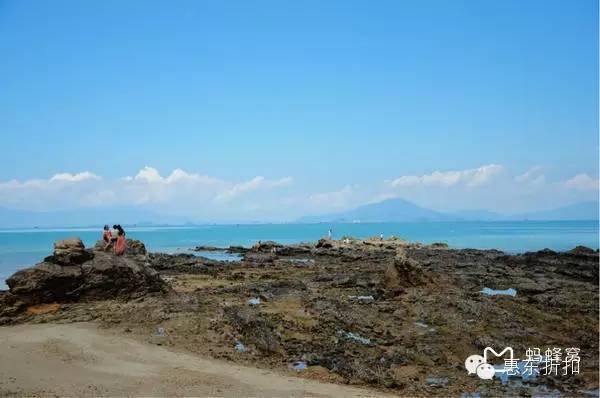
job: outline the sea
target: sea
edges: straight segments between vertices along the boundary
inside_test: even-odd
[[[331,228],[333,238],[337,239],[347,236],[358,238],[396,236],[406,240],[426,243],[443,242],[454,248],[498,249],[511,254],[548,248],[557,251],[567,251],[578,245],[599,249],[599,232],[598,221],[508,221],[503,222],[410,222],[402,223],[276,224],[207,225],[197,226],[142,226],[126,228],[127,238],[138,239],[145,243],[149,251],[172,253],[194,253],[190,250],[199,245],[226,247],[233,245],[250,246],[259,241],[271,240],[284,243],[310,242],[326,236]],[[17,270],[33,265],[51,253],[54,241],[70,237],[80,237],[86,246],[92,246],[101,236],[101,228],[54,228],[50,229],[10,229],[0,230],[0,289],[6,289],[5,280]]]

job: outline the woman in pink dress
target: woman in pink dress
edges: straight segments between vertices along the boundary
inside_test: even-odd
[[[126,249],[126,243],[125,232],[121,226],[117,224],[118,234],[118,235],[114,250],[116,255],[122,255],[125,253]]]

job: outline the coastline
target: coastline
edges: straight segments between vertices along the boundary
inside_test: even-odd
[[[451,249],[442,244],[426,245],[395,239],[347,239],[288,245],[266,241],[245,251],[241,261],[223,262],[187,254],[168,255],[137,250],[122,260],[133,266],[152,269],[166,285],[164,291],[144,291],[135,296],[102,296],[97,287],[76,299],[58,300],[58,307],[34,307],[41,304],[27,304],[7,317],[8,306],[0,307],[3,324],[22,325],[91,322],[120,336],[178,351],[323,381],[374,388],[384,392],[403,395],[457,395],[466,392],[483,396],[504,394],[517,395],[554,390],[578,395],[597,384],[598,278],[598,252],[581,247],[564,253],[548,251],[510,255],[495,250]],[[525,384],[517,378],[504,385],[498,379],[488,384],[468,375],[463,367],[464,358],[489,346],[511,346],[521,354],[528,346],[542,345],[580,347],[582,351],[582,373],[569,378],[542,378]],[[516,289],[515,296],[505,295],[489,296],[480,292],[484,289]],[[95,257],[87,262],[112,261],[110,255],[91,251]],[[296,372],[291,366],[300,361],[306,367]],[[236,350],[237,342],[243,343],[244,351]]]
[[[242,261],[224,262],[186,254],[147,253],[140,241],[132,245],[133,250],[122,259],[90,248],[86,251],[95,257],[82,263],[100,266],[102,277],[110,277],[111,267],[131,266],[144,272],[156,273],[161,286],[137,289],[139,276],[129,275],[123,289],[103,292],[106,282],[100,281],[77,297],[60,298],[55,290],[48,292],[35,274],[19,273],[22,287],[18,295],[0,294],[0,322],[10,329],[14,325],[27,329],[27,325],[89,322],[112,333],[150,345],[159,345],[167,349],[321,381],[355,385],[398,395],[452,395],[468,392],[486,395],[534,393],[555,390],[572,394],[591,389],[599,381],[593,371],[597,368],[598,290],[598,252],[581,247],[561,254],[548,250],[511,256],[497,250],[449,249],[443,244],[426,245],[395,239],[375,239],[322,240],[312,243],[285,245],[265,241],[241,252]],[[537,344],[580,347],[586,355],[581,359],[582,374],[561,380],[541,378],[524,386],[521,380],[487,383],[466,374],[462,363],[465,357],[486,347],[512,346],[518,352]],[[515,289],[515,295],[483,295],[484,289]],[[60,273],[64,269],[46,262],[47,266]],[[299,372],[292,368],[297,362],[303,365]],[[12,371],[9,367],[1,370],[7,375]],[[20,380],[21,389],[28,381]]]
[[[186,252],[198,245],[228,247],[233,245],[249,247],[259,240],[272,240],[287,244],[317,240],[326,234],[329,228],[333,229],[333,237],[338,239],[345,235],[361,238],[383,234],[386,238],[397,236],[407,240],[427,243],[444,242],[453,248],[497,249],[514,254],[547,248],[557,251],[565,251],[579,245],[598,249],[598,235],[600,231],[596,220],[582,221],[551,221],[503,222],[499,221],[481,222],[466,221],[462,222],[391,223],[336,224],[261,224],[182,226],[150,226],[131,228],[127,227],[128,237],[144,241],[150,251],[173,253]],[[55,228],[51,229],[0,229],[0,275],[8,276],[20,266],[31,264],[50,253],[54,241],[74,236],[80,236],[86,245],[93,245],[101,228]]]

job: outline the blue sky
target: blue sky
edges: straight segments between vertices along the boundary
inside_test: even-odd
[[[312,212],[336,210],[397,195],[441,210],[481,208],[507,212],[540,209],[598,197],[598,10],[596,1],[300,1],[73,1],[29,2],[0,0],[0,127],[4,168],[0,168],[0,207],[52,210],[58,206],[143,205],[169,212],[196,211],[198,216],[285,218]],[[146,166],[160,173],[162,188],[126,185]],[[207,180],[189,179],[185,188],[165,180],[176,169],[219,182],[208,190]],[[475,184],[471,180],[482,172],[494,174]],[[194,197],[203,197],[202,212],[194,206]],[[228,197],[228,206],[216,203]]]

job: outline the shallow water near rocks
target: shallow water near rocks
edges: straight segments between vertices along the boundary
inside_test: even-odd
[[[496,290],[485,287],[479,292],[481,293],[488,296],[506,295],[509,296],[516,297],[517,293],[516,289],[512,288],[507,289],[503,290]]]
[[[351,300],[355,300],[365,302],[370,302],[375,300],[374,296],[370,295],[365,295],[357,296],[351,295],[347,297]]]
[[[426,383],[431,386],[440,387],[444,386],[448,384],[449,380],[447,377],[438,377],[430,376],[426,378]]]
[[[237,340],[234,346],[234,347],[238,352],[243,353],[247,351],[247,349],[244,344]]]
[[[262,302],[260,298],[256,297],[257,298],[252,298],[248,300],[248,304],[251,305],[255,306],[256,305],[260,305]]]
[[[233,253],[229,253],[225,251],[197,251],[193,252],[194,256],[202,257],[218,261],[234,262],[243,260],[240,254]]]
[[[312,259],[308,258],[290,258],[281,260],[292,263],[297,263],[305,265],[313,264],[316,262]]]
[[[306,361],[297,361],[292,363],[292,368],[297,371],[302,371],[307,369],[307,365]]]

